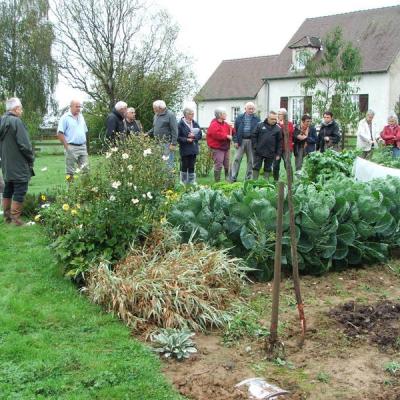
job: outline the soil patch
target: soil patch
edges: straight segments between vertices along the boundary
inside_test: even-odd
[[[368,335],[372,342],[384,347],[389,346],[396,348],[400,347],[400,328],[399,324],[400,316],[400,303],[395,303],[391,301],[382,301],[372,305],[357,304],[355,301],[351,301],[334,308],[328,314],[338,321],[344,328],[345,334],[351,337],[357,337],[360,335]]]

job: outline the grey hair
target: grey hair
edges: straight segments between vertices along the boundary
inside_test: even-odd
[[[70,102],[70,107],[75,103],[79,103],[77,104],[82,105],[82,101],[77,99],[72,99]]]
[[[187,114],[191,114],[195,112],[194,111],[193,109],[189,107],[185,107],[183,110],[183,115],[186,116]]]
[[[287,113],[287,109],[285,108],[280,108],[278,111],[278,113],[285,114]]]
[[[270,110],[268,114],[269,115],[273,114],[271,115],[277,115],[277,112],[276,112],[272,110]]]
[[[130,106],[127,110],[127,112],[135,112],[135,108],[131,107]]]
[[[366,115],[368,115],[375,116],[375,112],[371,109],[368,109],[368,112],[367,110]]]
[[[245,108],[249,107],[250,106],[256,108],[255,104],[252,102],[248,102],[245,104]]]
[[[19,98],[15,97],[14,97],[6,100],[6,111],[10,111],[13,110],[18,107],[22,107],[22,104]]]
[[[396,121],[396,125],[398,122],[398,118],[396,114],[390,114],[388,117],[388,122],[390,119],[394,119]]]
[[[126,103],[122,101],[118,101],[115,105],[116,106],[114,106],[117,111],[121,110],[122,109],[127,107],[127,103]]]
[[[153,107],[163,110],[166,109],[166,105],[165,101],[161,100],[157,100],[153,102]]]
[[[226,114],[226,109],[221,107],[220,107],[216,109],[215,108],[214,114],[217,119],[221,117],[223,115],[221,114]]]

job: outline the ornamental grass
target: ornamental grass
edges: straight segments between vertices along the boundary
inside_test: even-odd
[[[165,227],[155,229],[140,248],[132,250],[130,255],[122,262],[114,266],[112,270],[106,263],[102,263],[99,267],[92,269],[88,282],[87,291],[92,301],[115,313],[130,326],[136,330],[143,331],[156,327],[167,328],[185,328],[197,331],[204,331],[212,327],[222,327],[231,319],[227,309],[231,303],[239,294],[245,278],[245,267],[240,259],[228,257],[227,250],[216,250],[204,243],[189,243],[181,244],[178,231]]]

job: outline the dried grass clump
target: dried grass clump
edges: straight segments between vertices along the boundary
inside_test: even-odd
[[[229,257],[226,250],[216,250],[203,243],[180,244],[179,235],[176,231],[164,227],[155,230],[140,249],[133,250],[127,259],[116,266],[112,272],[106,263],[91,271],[88,283],[88,294],[93,301],[104,306],[110,311],[117,313],[120,318],[135,329],[142,330],[149,326],[168,328],[184,328],[203,331],[210,327],[222,327],[230,319],[226,309],[237,296],[244,281],[244,266],[241,260]]]

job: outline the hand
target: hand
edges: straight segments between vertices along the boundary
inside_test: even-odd
[[[190,144],[191,143],[195,140],[191,137],[188,137],[187,140]]]
[[[237,150],[239,147],[240,147],[238,143],[234,143],[236,144],[234,145]]]
[[[169,147],[170,152],[171,151],[175,151],[176,147],[176,145],[170,144]]]
[[[279,160],[280,158],[280,156],[276,156],[276,158],[274,159]]]
[[[324,137],[325,142],[329,142],[330,140],[330,138],[328,137]]]
[[[188,135],[188,138],[195,138],[195,136],[191,131]]]
[[[232,140],[232,135],[227,135],[227,139],[229,140]]]

